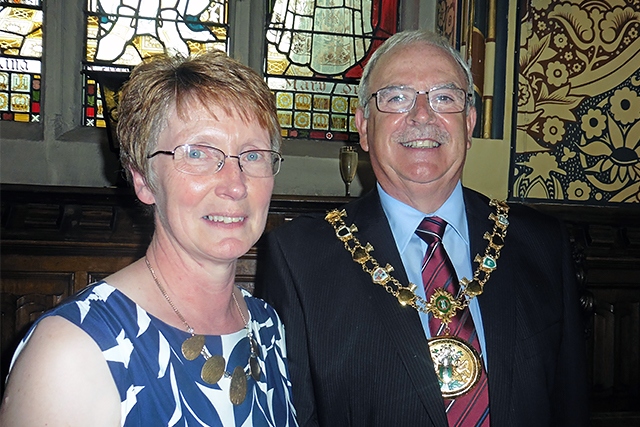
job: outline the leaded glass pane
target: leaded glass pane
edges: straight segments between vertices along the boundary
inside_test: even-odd
[[[266,80],[276,95],[279,119],[285,137],[354,141],[358,138],[355,123],[355,111],[357,107],[357,84],[367,59],[379,44],[395,32],[397,27],[398,0],[275,0],[267,32]]]
[[[42,43],[43,34],[42,27],[43,20],[42,2],[38,0],[12,0],[10,1],[0,1],[0,120],[22,122],[40,122],[41,71]]]
[[[114,80],[124,80],[131,68],[139,63],[145,58],[164,52],[172,54],[179,53],[186,56],[213,49],[228,50],[228,0],[183,0],[179,1],[153,0],[87,0],[86,19],[86,37],[85,68],[86,74],[84,90],[84,122],[86,126],[105,127],[105,114],[109,114],[109,100],[102,100],[103,93],[97,80],[107,73],[113,73]],[[117,88],[112,87],[110,93],[104,96],[117,97]]]

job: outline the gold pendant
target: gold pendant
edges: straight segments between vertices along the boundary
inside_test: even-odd
[[[465,341],[453,336],[440,336],[429,339],[428,343],[435,370],[443,398],[452,399],[459,397],[469,392],[478,382],[482,373],[482,369],[480,357],[476,350]]]
[[[247,378],[243,368],[238,365],[234,370],[231,378],[230,389],[230,401],[235,405],[240,405],[245,399],[247,391]]]
[[[249,360],[250,369],[251,375],[256,382],[260,380],[261,369],[258,360],[260,354],[260,350],[258,344],[252,336],[248,339],[250,340],[251,354]]]
[[[464,308],[460,301],[447,291],[441,288],[437,288],[433,293],[428,302],[427,307],[432,315],[443,323],[448,324],[450,323],[452,318],[455,317],[457,311],[461,310]]]
[[[181,347],[183,356],[190,361],[194,360],[200,355],[205,343],[205,337],[202,335],[193,335],[183,342]]]
[[[201,373],[201,378],[206,382],[210,384],[216,384],[222,377],[224,373],[226,363],[224,357],[220,355],[215,355],[207,359],[202,368]]]
[[[261,369],[257,358],[252,356],[249,360],[251,375],[255,381],[259,381],[260,379]]]

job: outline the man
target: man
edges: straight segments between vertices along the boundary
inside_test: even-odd
[[[326,217],[301,217],[269,234],[257,293],[275,306],[286,326],[294,402],[300,426],[483,426],[504,427],[583,426],[588,424],[584,342],[567,236],[559,222],[525,207],[492,202],[482,195],[461,186],[460,179],[476,118],[469,67],[444,40],[428,32],[414,31],[395,34],[376,51],[362,73],[356,119],[362,148],[368,152],[378,182],[375,190]],[[425,231],[425,223],[439,224],[445,231]]]

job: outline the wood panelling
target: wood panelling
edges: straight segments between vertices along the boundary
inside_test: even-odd
[[[582,301],[585,314],[585,334],[587,342],[591,384],[592,427],[640,427],[640,324],[640,210],[636,207],[602,207],[537,205],[536,207],[563,220],[567,226],[572,240],[578,276],[582,290]]]
[[[0,301],[2,309],[0,346],[1,376],[5,376],[16,344],[37,317],[67,296],[140,258],[144,253],[153,231],[153,221],[146,208],[138,202],[129,190],[3,185],[0,190],[2,196]],[[598,208],[574,206],[536,205],[537,209],[558,217],[565,222],[572,240],[585,317],[585,335],[588,345],[592,399],[593,427],[627,427],[640,426],[640,411],[637,403],[640,398],[640,211],[636,208]],[[267,231],[305,212],[324,212],[349,200],[341,197],[274,196],[272,200],[267,221]],[[258,244],[239,260],[237,267],[237,283],[252,291],[258,259]]]

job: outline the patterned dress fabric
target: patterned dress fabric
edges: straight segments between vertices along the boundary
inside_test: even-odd
[[[33,326],[18,348],[14,360],[26,343],[40,320],[45,317],[55,315],[63,317],[78,326],[93,338],[100,347],[109,367],[121,397],[121,426],[297,426],[291,394],[291,387],[287,365],[283,324],[272,307],[243,290],[244,297],[250,313],[249,323],[259,347],[260,380],[256,381],[248,375],[246,399],[239,405],[234,407],[229,398],[230,378],[224,377],[216,384],[208,384],[201,379],[201,370],[205,360],[203,355],[192,361],[185,359],[181,352],[181,344],[191,335],[187,332],[170,326],[149,314],[125,295],[107,283],[103,281],[91,285],[41,317]],[[205,346],[211,355],[222,354],[227,362],[226,371],[231,373],[237,365],[249,372],[250,343],[245,329],[235,333],[219,336],[206,336]]]

